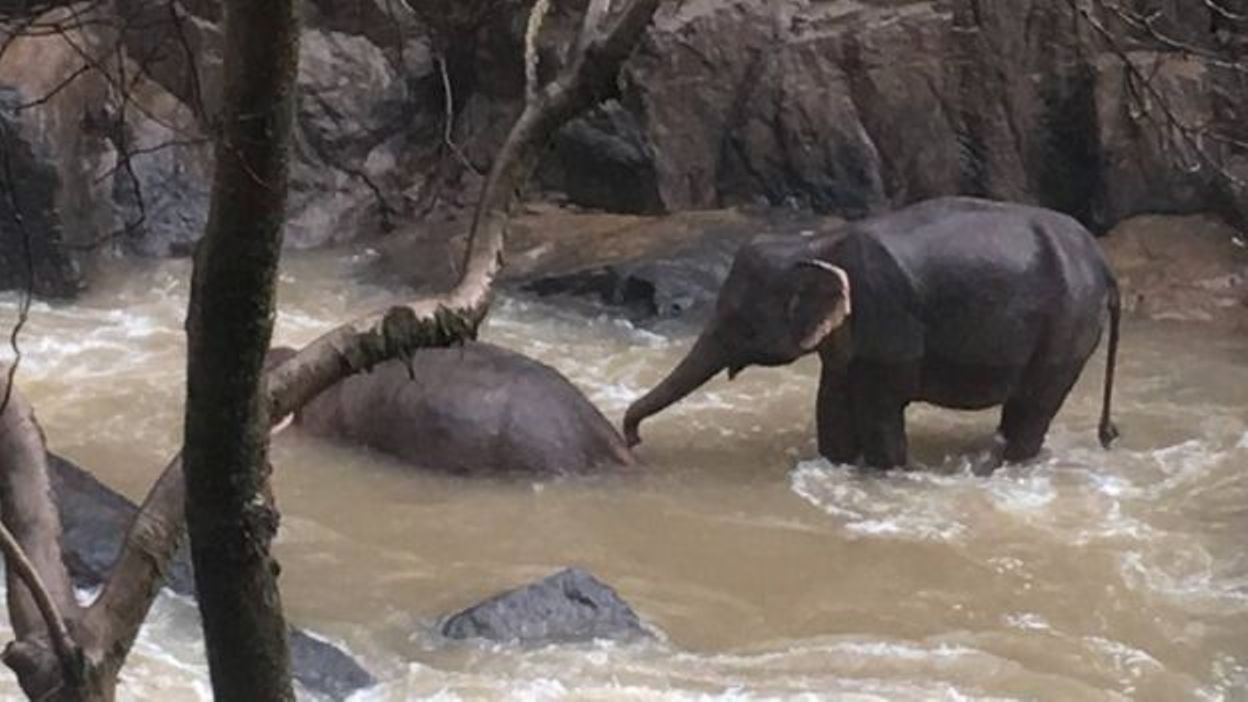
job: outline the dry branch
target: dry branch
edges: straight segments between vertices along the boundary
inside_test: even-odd
[[[4,662],[19,672],[19,680],[29,695],[45,694],[58,684],[81,685],[86,677],[80,644],[72,638],[67,619],[78,617],[79,611],[62,557],[60,521],[49,481],[43,437],[29,404],[16,388],[6,388],[10,401],[0,417],[0,512],[8,591],[8,605],[16,640],[4,652]]]

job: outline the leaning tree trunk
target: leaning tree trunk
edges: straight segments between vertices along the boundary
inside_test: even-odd
[[[224,110],[216,150],[216,167],[210,219],[195,256],[187,323],[188,345],[187,393],[183,457],[186,480],[186,508],[197,591],[215,700],[224,701],[293,700],[286,632],[270,544],[279,519],[268,488],[268,403],[263,381],[264,358],[271,338],[275,308],[275,285],[284,217],[298,50],[298,33],[294,0],[231,0],[226,3],[226,32]]]

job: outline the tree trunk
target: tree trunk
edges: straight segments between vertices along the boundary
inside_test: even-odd
[[[275,282],[281,247],[298,51],[298,31],[293,0],[262,2],[231,0],[226,4],[225,96],[223,118],[218,138],[212,207],[206,233],[196,252],[188,317],[188,364],[184,454],[189,534],[214,696],[218,700],[293,700],[285,626],[270,543],[279,519],[268,488],[268,404],[262,376],[275,313]]]

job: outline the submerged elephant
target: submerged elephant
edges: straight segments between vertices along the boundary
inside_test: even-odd
[[[633,465],[633,456],[614,427],[575,386],[553,368],[514,352],[485,343],[471,342],[459,347],[421,349],[412,355],[410,365],[396,359],[378,365],[370,371],[350,376],[314,398],[295,414],[294,425],[314,435],[359,443],[426,468],[457,473],[524,473],[557,474],[582,473],[605,467]],[[280,362],[296,353],[286,346],[270,350],[269,364]]]
[[[835,235],[811,239],[760,237],[741,249],[718,295],[716,311],[687,355],[658,386],[629,406],[623,425],[630,446],[639,442],[639,423],[692,392],[723,369],[731,378],[748,365],[777,366],[818,351],[822,364],[816,411],[819,452],[833,462],[853,462],[861,456],[869,466],[888,468],[908,462],[903,409],[916,400],[956,409],[981,409],[1002,404],[998,460],[1021,461],[1037,455],[1051,422],[1100,339],[1106,308],[1111,322],[1099,439],[1106,448],[1118,434],[1109,417],[1120,312],[1118,286],[1092,235],[1074,219],[1051,210],[963,197],[933,199],[884,215],[851,223]]]

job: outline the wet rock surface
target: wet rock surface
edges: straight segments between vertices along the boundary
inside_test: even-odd
[[[1215,218],[1205,215],[1181,216],[1148,215],[1129,219],[1119,224],[1101,242],[1119,281],[1124,307],[1128,314],[1147,319],[1209,322],[1231,328],[1248,329],[1248,254],[1243,233]]]
[[[136,508],[128,499],[111,489],[80,468],[57,456],[48,454],[50,475],[62,522],[64,559],[76,586],[91,587],[102,582],[115,560]],[[333,700],[344,700],[356,691],[375,684],[374,678],[341,649],[293,626],[288,633],[294,678],[308,690]],[[194,597],[194,580],[188,552],[184,546],[170,565],[166,585],[177,594]]]
[[[668,211],[767,201],[774,205],[789,203],[851,217],[937,195],[964,194],[1035,203],[1065,211],[1100,229],[1140,212],[1206,210],[1222,188],[1208,170],[1182,167],[1196,157],[1144,121],[1126,86],[1131,72],[1093,26],[1064,3],[897,0],[815,2],[811,0],[706,0],[681,3],[664,12],[626,68],[621,102],[635,117],[639,152],[653,155],[654,186]],[[1110,30],[1180,120],[1230,134],[1243,134],[1243,120],[1233,116],[1248,97],[1242,82],[1220,64],[1238,51],[1235,40],[1217,31],[1211,8],[1159,9],[1157,27],[1197,48],[1183,56],[1131,32],[1110,17],[1094,18]]]
[[[536,582],[495,596],[447,618],[440,628],[445,636],[456,639],[481,638],[498,642],[532,644],[589,642],[598,639],[627,641],[650,636],[631,607],[611,588],[580,568],[568,568]]]
[[[20,94],[11,88],[0,88],[0,150],[4,153],[0,173],[0,288],[28,288],[38,295],[52,297],[71,297],[85,284],[79,263],[65,245],[67,236],[58,202],[64,192],[62,177],[48,153],[52,148],[18,113],[17,108],[22,102]]]

